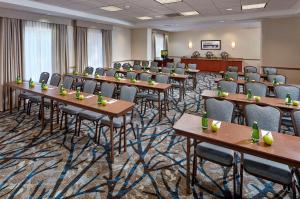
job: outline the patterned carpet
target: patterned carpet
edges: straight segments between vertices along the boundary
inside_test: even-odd
[[[115,135],[115,162],[112,166],[107,157],[109,146],[109,140],[107,130],[102,131],[100,147],[93,143],[94,124],[85,121],[80,137],[74,136],[74,124],[67,133],[63,130],[56,128],[53,134],[49,134],[49,124],[42,133],[38,119],[36,107],[30,116],[15,110],[13,114],[6,112],[0,114],[0,198],[144,198],[231,198],[232,186],[232,170],[228,171],[220,166],[206,161],[203,165],[198,167],[198,181],[189,196],[185,196],[185,188],[186,158],[185,154],[186,140],[174,134],[172,127],[184,112],[200,114],[203,107],[203,103],[200,94],[202,89],[210,89],[215,87],[214,81],[215,75],[207,74],[198,74],[198,84],[196,90],[189,89],[184,101],[176,104],[177,94],[174,94],[173,104],[167,116],[162,121],[158,123],[158,112],[154,109],[148,109],[145,114],[141,114],[137,105],[134,115],[134,124],[138,135],[136,140],[131,129],[127,129],[127,153],[118,154],[118,134]],[[290,198],[292,193],[284,192],[282,186],[245,174],[243,198]],[[50,114],[48,109],[45,114]],[[70,126],[73,121],[69,120]]]

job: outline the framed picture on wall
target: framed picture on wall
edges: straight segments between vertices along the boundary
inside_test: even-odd
[[[221,40],[201,40],[201,50],[221,50]]]

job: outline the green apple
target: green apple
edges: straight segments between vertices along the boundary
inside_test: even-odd
[[[106,106],[107,104],[107,100],[102,100],[101,103],[101,105]]]
[[[261,97],[259,96],[254,96],[254,98],[256,102],[260,102],[261,101]]]
[[[78,75],[79,74],[76,70],[76,72],[74,72],[74,75]]]
[[[96,78],[100,78],[100,75],[98,74],[97,73]]]
[[[22,84],[22,80],[20,79],[15,82],[18,84]]]
[[[217,121],[213,121],[211,125],[211,128],[212,132],[216,132],[220,129],[221,125],[221,122]]]
[[[263,136],[263,141],[268,145],[272,145],[274,141],[272,134],[268,133],[267,134]]]
[[[86,76],[88,76],[88,73],[85,72],[83,75]]]
[[[63,91],[62,91],[61,95],[64,96],[68,95],[67,94],[67,91],[65,90]]]
[[[222,97],[228,97],[229,95],[229,93],[227,92],[222,92]]]
[[[45,85],[42,89],[42,90],[47,91],[49,87],[47,86],[49,85]]]
[[[293,102],[293,106],[298,106],[299,105],[299,101],[293,100],[292,104]]]
[[[155,81],[151,80],[150,82],[149,80],[149,85],[154,85],[155,83]]]
[[[78,99],[81,100],[83,100],[85,98],[84,95],[81,94]]]
[[[234,79],[233,78],[229,78],[229,81],[234,81]]]
[[[136,83],[138,81],[136,79],[132,79],[131,81],[132,83]]]
[[[252,83],[256,82],[254,81],[256,80],[251,80]]]

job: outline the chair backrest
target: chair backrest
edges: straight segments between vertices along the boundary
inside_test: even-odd
[[[257,73],[258,70],[257,67],[253,66],[245,66],[244,68],[244,72],[247,73]]]
[[[84,83],[83,88],[83,92],[93,94],[95,90],[97,82],[92,80],[86,80]]]
[[[162,73],[170,74],[171,73],[173,69],[171,68],[163,67],[162,69]]]
[[[116,70],[114,69],[108,69],[110,70],[106,71],[106,76],[111,76],[111,77],[115,76],[116,72]]]
[[[267,78],[269,82],[272,82],[275,78],[277,82],[284,84],[286,83],[286,77],[282,75],[268,75]]]
[[[249,78],[248,79],[248,81],[253,81],[253,80],[257,82],[260,82],[261,78],[260,74],[251,72],[249,73],[245,73],[245,77]]]
[[[156,82],[161,83],[165,83],[165,84],[169,83],[169,76],[165,75],[156,75]]]
[[[174,67],[174,63],[169,62],[166,64],[166,68],[170,68],[173,69]]]
[[[197,64],[188,64],[188,69],[195,70],[197,69]]]
[[[185,74],[185,69],[183,68],[176,68],[175,71],[176,74],[181,74],[181,75]]]
[[[224,92],[233,93],[237,93],[238,89],[238,85],[237,83],[232,81],[228,81],[222,80],[223,81],[219,81],[218,86],[220,86],[221,90]]]
[[[59,84],[61,80],[61,75],[57,73],[53,73],[50,80],[50,85],[55,86],[57,87]]]
[[[281,113],[279,109],[273,107],[267,106],[266,107],[255,105],[257,104],[250,104],[245,106],[245,111],[244,111],[246,119],[246,122],[248,126],[252,126],[254,121],[258,122],[258,127],[261,129],[271,131],[281,132],[280,131]]]
[[[151,67],[158,67],[158,62],[153,62],[155,61],[151,62],[150,68]]]
[[[205,100],[205,105],[207,113],[209,118],[221,121],[227,122],[231,122],[232,120],[233,115],[234,105],[233,103],[225,100],[219,100],[212,98]]]
[[[295,110],[297,111],[293,111],[291,115],[292,117],[293,124],[295,135],[300,136],[300,110]]]
[[[99,74],[97,75],[103,76],[105,72],[105,69],[103,68],[96,68],[95,74]]]
[[[126,70],[130,69],[131,65],[128,63],[124,63],[122,66],[123,69]]]
[[[127,72],[126,78],[129,79],[136,79],[137,74],[134,72]]]
[[[238,66],[227,66],[227,69],[225,69],[229,72],[238,72]]]
[[[264,67],[263,69],[263,73],[269,75],[277,75],[277,69],[272,67]]]
[[[292,100],[299,100],[300,94],[300,90],[299,88],[295,86],[285,85],[278,85],[280,86],[275,86],[274,90],[275,92],[276,97],[281,99],[285,99],[288,93],[289,94],[290,94]]]
[[[183,63],[177,63],[176,69],[177,68],[185,69],[185,64]]]
[[[139,60],[134,60],[134,65],[141,65],[141,61]]]
[[[71,89],[73,84],[74,78],[70,76],[65,76],[63,81],[63,85],[65,89]]]
[[[121,89],[120,96],[120,100],[126,100],[124,101],[134,102],[136,96],[137,90],[137,88],[136,87],[122,86]]]
[[[44,81],[45,84],[47,84],[50,74],[47,72],[42,72],[40,76],[39,83],[42,83]]]
[[[245,93],[247,93],[249,89],[250,90],[251,90],[252,95],[256,96],[260,96],[265,97],[267,93],[267,86],[265,84],[256,82],[255,83],[249,82],[245,84]]]
[[[144,67],[148,67],[149,65],[149,61],[142,61],[142,66]]]
[[[233,78],[234,80],[238,80],[238,73],[236,72],[231,72],[229,71],[224,74],[227,75],[228,78]]]
[[[121,63],[117,62],[113,64],[113,68],[116,69],[120,69],[121,67]]]
[[[134,65],[133,68],[133,70],[142,70],[142,66],[138,65]]]
[[[89,73],[87,74],[92,75],[94,70],[94,68],[89,66],[85,68],[84,72]]]
[[[151,79],[152,75],[147,73],[141,73],[140,76],[140,80],[145,81],[147,81]]]
[[[157,67],[151,66],[150,69],[151,72],[159,72],[159,68]]]
[[[107,97],[112,98],[113,95],[116,87],[116,85],[112,83],[103,82],[101,85],[101,92],[103,96]]]

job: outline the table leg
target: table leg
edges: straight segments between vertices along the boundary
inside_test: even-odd
[[[13,91],[12,87],[9,87],[9,101],[10,113],[12,113],[13,105],[12,106],[13,102],[13,98],[12,100],[13,96],[12,95]]]
[[[191,193],[190,180],[190,154],[191,142],[190,138],[187,138],[187,142],[186,157],[187,155],[186,159],[187,163],[186,162],[187,166],[186,181],[186,193],[189,194]]]
[[[196,89],[197,81],[197,75],[198,74],[194,73],[193,78],[193,88]]]
[[[111,152],[110,156],[111,162],[114,163],[114,140],[113,135],[114,131],[113,122],[113,117],[111,116],[109,116],[110,124],[110,135],[111,149],[110,154]]]
[[[160,92],[158,92],[158,105],[159,117],[159,121],[161,121],[162,115],[161,106],[161,102],[160,99],[161,101],[160,96]]]
[[[185,81],[186,80],[182,81],[183,90],[183,94],[182,95],[184,100],[185,96],[185,92],[186,94],[185,87]]]
[[[126,137],[126,115],[123,116],[124,131],[124,152],[128,151],[127,150],[127,144],[126,140],[127,142]]]
[[[44,97],[41,97],[41,124],[43,130],[45,125],[44,108]]]
[[[166,112],[167,107],[167,103],[168,95],[166,90],[164,93],[164,113],[165,111],[164,115],[167,116],[167,110]]]
[[[51,103],[50,108],[50,133],[54,132],[53,131],[53,114],[54,110],[53,101],[51,98],[51,102],[49,103]]]

